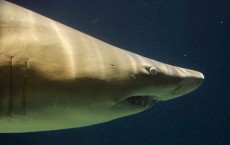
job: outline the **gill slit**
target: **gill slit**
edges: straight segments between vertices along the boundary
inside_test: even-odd
[[[22,105],[23,113],[26,114],[26,99],[25,101],[26,90],[27,76],[28,62],[28,58],[25,63],[25,69],[24,80],[23,84],[22,99]]]
[[[12,75],[13,71],[13,57],[11,57],[10,64],[10,77],[9,92],[9,116],[13,117],[12,116],[12,100],[13,102],[12,97],[12,88],[13,90],[12,86],[12,82],[13,84],[12,80],[13,82],[12,77],[13,73]]]

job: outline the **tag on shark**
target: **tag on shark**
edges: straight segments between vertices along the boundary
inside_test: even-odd
[[[160,101],[166,101],[186,94],[194,90],[200,86],[204,78],[203,74],[199,72],[162,63],[155,60],[149,59],[106,43],[31,11],[6,1],[0,0],[0,132],[28,132],[52,130],[81,127],[109,121],[118,118],[144,111]]]

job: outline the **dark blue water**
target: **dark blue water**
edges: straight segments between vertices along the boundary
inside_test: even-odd
[[[31,1],[25,0],[12,0],[13,2],[70,26],[116,46],[120,47],[163,62],[171,64],[198,70],[205,74],[205,82],[199,89],[181,98],[166,102],[159,103],[150,110],[139,114],[123,118],[106,123],[88,127],[67,130],[38,133],[14,134],[0,134],[0,145],[77,145],[230,145],[230,97],[229,93],[230,89],[229,84],[230,80],[229,61],[230,49],[229,51],[230,35],[230,5],[229,0],[131,0],[69,0],[65,2],[60,0],[35,0]]]

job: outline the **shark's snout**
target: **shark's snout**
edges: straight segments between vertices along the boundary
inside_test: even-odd
[[[183,78],[183,79],[177,87],[175,88],[173,93],[177,96],[181,96],[190,92],[196,89],[202,84],[204,79],[204,75],[202,73],[195,71],[189,70],[189,75]]]

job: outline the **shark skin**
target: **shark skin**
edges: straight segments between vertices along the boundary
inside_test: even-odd
[[[118,118],[141,112],[149,108],[159,101],[166,101],[186,94],[196,89],[202,84],[204,77],[200,72],[170,65],[129,52],[106,43],[62,24],[31,11],[6,1],[0,0],[0,132],[12,132],[16,133],[54,130],[80,127],[87,126],[109,121]]]

